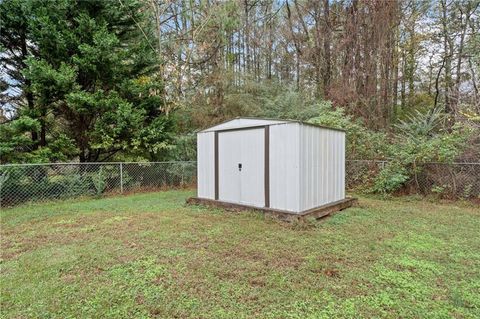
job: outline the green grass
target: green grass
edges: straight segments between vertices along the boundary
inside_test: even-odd
[[[193,193],[189,191],[172,191],[92,200],[81,200],[23,206],[1,210],[1,240],[0,305],[2,318],[336,318],[382,317],[391,318],[480,318],[480,208],[461,204],[436,204],[413,199],[382,200],[360,197],[360,207],[352,208],[319,222],[288,224],[265,218],[255,213],[233,213],[199,207],[184,207],[184,200]]]

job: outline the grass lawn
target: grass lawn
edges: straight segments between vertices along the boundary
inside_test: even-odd
[[[23,206],[1,210],[1,241],[0,302],[2,318],[309,318],[356,318],[360,317],[415,318],[480,318],[480,208],[463,204],[436,204],[410,198],[387,200],[360,197],[360,207],[352,208],[319,222],[303,224],[287,224],[264,218],[257,213],[231,213],[199,207],[184,207],[184,201],[193,191],[171,191],[89,200],[79,200]]]

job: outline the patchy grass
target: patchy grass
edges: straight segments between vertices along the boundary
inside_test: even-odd
[[[0,305],[2,318],[71,318],[75,317],[134,318],[334,318],[382,317],[393,318],[480,318],[480,208],[461,204],[440,205],[409,198],[388,201],[372,198],[360,198],[360,207],[349,209],[323,221],[289,225],[265,218],[255,213],[231,213],[199,207],[184,207],[184,199],[192,194],[188,191],[172,191],[110,198],[29,205],[3,210],[1,214],[1,240]]]

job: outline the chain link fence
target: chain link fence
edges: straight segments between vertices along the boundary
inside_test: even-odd
[[[10,206],[25,202],[71,198],[85,196],[101,196],[107,194],[146,191],[184,187],[196,184],[196,162],[151,162],[147,163],[76,163],[0,165],[0,206]]]
[[[85,196],[102,196],[106,194],[139,192],[195,186],[196,182],[196,162],[192,161],[184,162],[112,163],[66,163],[44,164],[20,164],[0,165],[0,206],[10,206],[25,202],[71,198]],[[424,195],[435,194],[445,198],[451,198],[480,199],[480,163],[457,163],[451,164],[433,163],[423,165],[402,190],[407,193],[415,193]],[[388,161],[365,160],[346,160],[346,189],[360,191],[369,189],[378,173],[388,165]]]
[[[346,160],[345,173],[346,179],[345,181],[347,190],[361,190],[362,188],[366,188],[373,183],[373,181],[377,174],[385,167],[388,162],[387,161],[369,160]]]
[[[427,163],[415,168],[412,168],[413,176],[399,192],[410,194],[419,194],[424,195],[435,194],[442,198],[453,199],[480,199],[480,162],[478,163]],[[346,160],[346,187],[350,190],[368,190],[372,185],[377,174],[388,165],[388,161],[368,160]]]
[[[480,163],[455,163],[451,164],[439,163],[429,163],[423,165],[419,173],[414,175],[407,185],[407,190],[411,193],[418,193],[424,195],[433,193],[445,198],[455,199],[459,198],[466,199],[480,199]]]

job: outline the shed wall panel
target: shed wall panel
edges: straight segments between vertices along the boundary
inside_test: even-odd
[[[296,123],[287,123],[289,124],[275,125],[270,126],[270,163],[269,167],[270,177],[270,207],[275,209],[284,210],[295,212],[300,212],[300,194],[299,190],[300,186],[299,162],[300,140],[300,124]]]
[[[197,196],[201,198],[211,199],[215,199],[215,164],[214,141],[214,132],[197,133]]]
[[[300,207],[302,211],[343,199],[345,198],[345,158],[345,132],[332,130],[305,125],[301,125],[300,136],[300,190]]]
[[[242,203],[258,207],[265,207],[265,128],[240,131],[242,132],[242,143],[241,148],[242,156],[241,161],[243,166],[241,172],[241,195]]]
[[[257,207],[264,207],[265,203],[265,189],[264,185],[265,181],[264,174],[265,170],[265,151],[264,147],[265,137],[265,129],[264,127],[245,130],[218,132],[219,163],[218,167],[219,179],[219,199],[222,201],[245,204]]]

